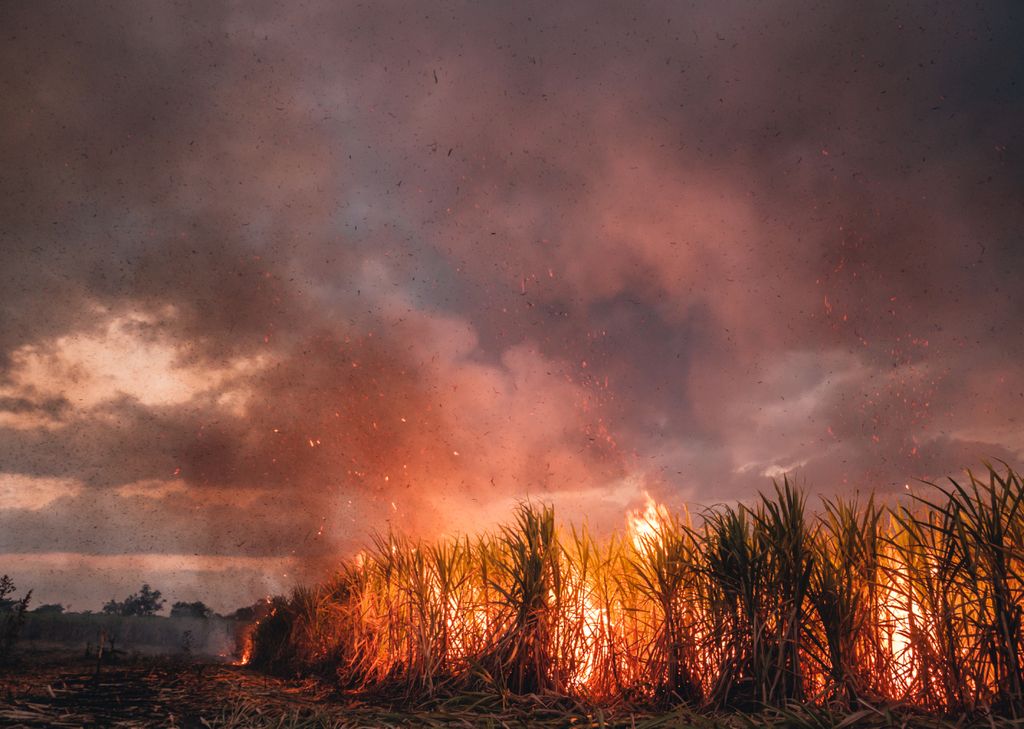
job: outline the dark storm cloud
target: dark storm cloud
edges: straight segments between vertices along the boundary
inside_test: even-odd
[[[26,413],[41,413],[52,418],[58,418],[69,409],[70,404],[65,398],[50,398],[36,399],[25,397],[0,397],[0,411],[17,414]]]
[[[66,479],[87,489],[37,511],[25,505],[3,511],[7,551],[197,551],[210,554],[300,554],[313,561],[357,543],[365,529],[394,521],[423,532],[469,522],[510,496],[613,492],[632,474],[672,501],[748,497],[772,475],[796,469],[814,490],[897,489],[914,477],[937,478],[983,457],[1020,457],[1024,443],[1005,405],[1024,389],[1015,364],[1024,352],[1024,297],[1012,281],[1022,267],[1024,58],[1017,50],[1023,19],[1014,5],[872,3],[853,7],[784,3],[495,5],[337,4],[7,6],[0,60],[5,132],[0,149],[0,386],[0,471],[42,479]],[[307,525],[324,526],[322,540],[304,540]],[[264,534],[263,542],[234,539],[238,530]],[[148,483],[159,498],[130,491]]]
[[[169,440],[187,438],[191,424],[143,406],[129,399],[121,399],[102,406],[84,417],[80,416],[55,428],[0,428],[0,460],[4,465],[4,471],[41,477],[76,478],[91,486],[102,487],[116,486],[142,479],[162,477],[172,473],[175,467],[163,444]]]

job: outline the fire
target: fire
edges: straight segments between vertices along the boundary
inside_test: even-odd
[[[276,613],[276,609],[271,609],[271,598],[269,595],[256,605],[257,617],[253,622],[242,626],[240,635],[241,649],[238,659],[232,665],[245,666],[251,663],[254,653],[257,631],[261,623],[268,615],[267,610],[271,616]]]
[[[596,662],[596,642],[601,631],[601,627],[604,620],[604,612],[593,604],[589,597],[584,597],[582,631],[585,643],[579,670],[575,679],[579,686],[586,686],[593,676]]]
[[[916,676],[916,663],[915,650],[911,638],[915,620],[914,603],[906,577],[899,571],[893,575],[890,585],[883,593],[882,623],[886,628],[888,647],[892,660],[892,677],[897,684],[907,688],[912,684]]]
[[[255,633],[261,621],[258,620],[245,628],[242,638],[242,650],[238,660],[233,664],[239,666],[247,666],[251,661],[254,649],[254,642]]]
[[[575,570],[569,569],[563,585],[562,615],[563,630],[571,631],[577,627],[578,637],[570,656],[574,667],[568,683],[576,690],[585,689],[594,677],[598,662],[599,642],[608,625],[605,611],[595,604],[592,586]],[[557,598],[553,590],[549,594],[549,604],[556,606]]]
[[[653,546],[662,542],[665,527],[671,519],[669,511],[665,505],[657,503],[648,492],[644,491],[643,494],[646,500],[646,508],[627,512],[626,519],[628,533],[635,548],[639,552],[645,552]]]

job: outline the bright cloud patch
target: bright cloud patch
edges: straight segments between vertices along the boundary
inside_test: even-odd
[[[77,495],[82,489],[81,484],[68,479],[46,478],[38,478],[22,474],[0,473],[0,509],[18,509],[39,510],[46,507],[59,498]]]
[[[165,406],[182,404],[204,393],[214,391],[220,404],[235,411],[243,409],[248,396],[242,379],[262,368],[266,364],[262,357],[238,358],[214,365],[197,361],[188,343],[171,339],[162,332],[162,322],[174,316],[172,308],[161,318],[147,314],[135,313],[110,317],[100,329],[66,334],[50,342],[23,346],[11,354],[12,368],[8,385],[0,388],[0,396],[40,399],[61,398],[77,409],[86,409],[123,397],[129,397],[146,406]],[[32,427],[41,423],[38,413],[15,417],[8,413],[8,425]]]

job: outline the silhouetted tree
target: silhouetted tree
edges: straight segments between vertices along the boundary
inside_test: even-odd
[[[212,610],[201,601],[189,602],[184,602],[180,601],[173,604],[170,613],[171,617],[209,618],[212,614]]]
[[[12,579],[6,574],[0,577],[0,661],[5,661],[9,656],[24,622],[32,592],[30,589],[21,599],[9,599],[12,594],[16,591],[16,587]]]
[[[152,590],[148,583],[143,585],[139,593],[133,593],[121,601],[112,599],[103,606],[103,613],[125,616],[151,616],[162,610],[165,600],[161,599],[162,593],[158,590]]]

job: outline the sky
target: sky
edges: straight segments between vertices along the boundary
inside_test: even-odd
[[[875,492],[887,498],[993,459],[1023,462],[1024,260],[1024,9],[1018,3],[345,2],[4,3],[0,14],[0,569],[42,601],[91,610],[148,582],[174,600],[198,600],[225,611],[318,578],[388,528],[427,537],[478,531],[501,522],[523,498],[553,503],[561,520],[611,531],[647,492],[674,508],[750,499],[785,473],[814,496]]]

